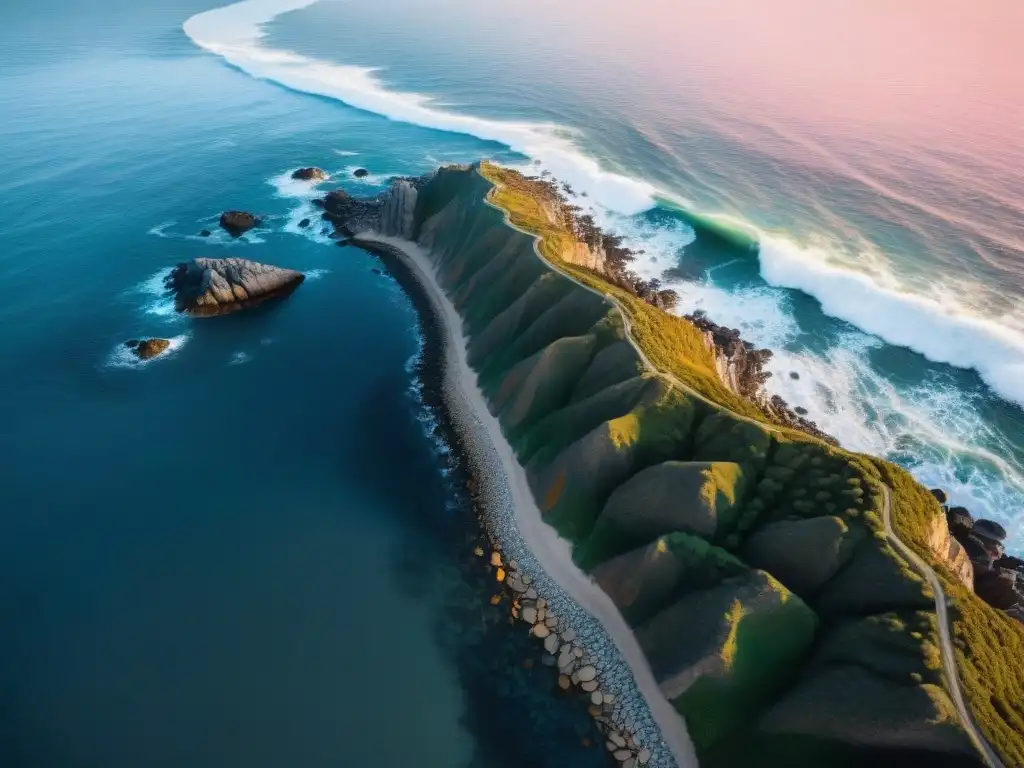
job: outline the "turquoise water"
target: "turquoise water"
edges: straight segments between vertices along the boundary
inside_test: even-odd
[[[962,2],[935,8],[917,3],[822,6],[786,0],[756,8],[735,1],[682,8],[652,0],[632,4],[431,2],[408,0],[389,3],[284,1],[248,19],[241,7],[196,21],[193,38],[248,72],[296,90],[314,92],[405,121],[499,140],[585,192],[599,219],[646,253],[634,266],[645,277],[663,276],[682,296],[681,313],[700,308],[775,353],[769,387],[852,448],[890,457],[911,468],[921,481],[946,488],[953,502],[1006,524],[1014,546],[1024,541],[1024,387],[1024,314],[1020,300],[1024,287],[1024,206],[1019,195],[1024,139],[1015,127],[1024,108],[1021,58],[1009,30],[1024,22],[1019,4],[1001,2],[980,19]],[[258,42],[240,41],[256,16],[273,19]],[[293,59],[281,65],[268,52],[291,52]],[[727,242],[713,236],[708,227],[731,234]]]
[[[299,165],[315,164],[342,174],[354,157],[377,172],[426,171],[429,152],[466,160],[481,154],[480,141],[405,125],[255,81],[193,46],[180,27],[203,3],[178,1],[153,9],[112,2],[52,3],[0,13],[0,295],[0,410],[3,481],[0,486],[0,764],[7,766],[219,766],[345,765],[490,766],[600,764],[600,754],[579,743],[591,726],[586,712],[556,699],[548,669],[523,670],[521,661],[538,651],[488,602],[495,584],[473,552],[475,529],[412,382],[420,340],[412,304],[366,253],[294,234],[308,192],[278,180]],[[245,257],[306,271],[308,279],[287,303],[205,323],[176,317],[160,290],[160,278],[175,262],[201,255]],[[240,241],[197,237],[231,206],[266,215],[266,225]],[[135,363],[120,350],[125,338],[171,337],[174,351],[147,363]],[[355,189],[374,191],[377,176]]]

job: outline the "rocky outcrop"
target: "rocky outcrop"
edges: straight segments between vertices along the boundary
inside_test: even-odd
[[[378,230],[381,234],[409,239],[413,236],[415,210],[418,193],[415,187],[407,180],[402,179],[394,182],[384,195],[380,211]]]
[[[936,517],[932,522],[928,540],[929,548],[940,562],[944,563],[961,582],[970,589],[974,589],[974,570],[970,559],[964,548],[951,534],[945,517]]]
[[[238,237],[260,224],[261,220],[252,214],[244,211],[229,210],[222,213],[219,222],[221,227],[227,231],[234,237]]]
[[[368,170],[364,168],[358,168],[353,171],[353,176],[357,178],[366,178],[369,174]]]
[[[210,258],[198,258],[192,261],[179,264],[166,279],[167,288],[174,294],[177,311],[200,317],[226,314],[257,305],[266,301],[288,295],[304,280],[304,275],[300,272],[237,258],[214,259]]]
[[[170,345],[170,340],[159,338],[152,338],[141,340],[130,340],[125,342],[125,346],[132,350],[137,357],[143,360],[149,360],[159,355],[167,350]]]
[[[298,169],[292,173],[292,179],[318,182],[328,179],[328,174],[320,168],[314,167],[305,167]]]
[[[772,374],[764,368],[774,354],[768,349],[756,349],[752,343],[742,340],[740,331],[719,325],[710,320],[702,310],[683,316],[703,332],[708,349],[714,353],[717,372],[721,381],[735,393],[757,404],[770,416],[782,423],[820,438],[836,446],[839,442],[819,428],[816,423],[806,418],[807,410],[802,407],[793,408],[784,399],[777,395],[769,396],[764,386]]]
[[[330,190],[320,203],[324,210],[323,218],[333,224],[336,233],[349,236],[362,232],[376,229],[379,217],[381,202],[377,199],[366,199],[354,198],[342,189]]]

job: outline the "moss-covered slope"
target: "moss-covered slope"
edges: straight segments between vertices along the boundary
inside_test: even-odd
[[[722,385],[699,332],[687,322],[649,306],[558,256],[577,246],[549,207],[524,192],[515,177],[489,166],[486,179],[475,169],[443,169],[418,193],[414,235],[432,254],[442,285],[464,319],[471,363],[482,390],[526,472],[544,519],[574,545],[574,555],[610,595],[636,631],[666,694],[686,718],[702,758],[720,765],[747,764],[735,744],[760,744],[773,765],[819,765],[809,755],[852,765],[868,754],[878,762],[898,754],[926,755],[937,764],[980,764],[955,718],[938,674],[935,624],[915,617],[935,615],[932,597],[920,578],[891,550],[882,531],[883,465],[763,420],[763,413]],[[659,369],[648,371],[625,337],[623,311],[648,359]],[[533,237],[504,224],[505,215],[543,237],[538,258]],[[873,721],[892,711],[898,725],[885,727]],[[850,695],[837,696],[837,684],[850,684]]]

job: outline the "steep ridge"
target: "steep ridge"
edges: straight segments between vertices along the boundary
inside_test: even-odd
[[[715,367],[700,353],[662,374],[633,341],[637,313],[568,262],[555,270],[535,253],[533,236],[505,225],[506,211],[491,206],[493,184],[469,168],[447,168],[419,185],[413,219],[391,213],[379,221],[386,234],[409,235],[431,254],[438,278],[464,319],[470,354],[482,390],[526,472],[535,498],[548,523],[574,545],[574,555],[595,577],[634,627],[667,695],[686,718],[703,765],[736,765],[757,760],[773,765],[906,763],[965,766],[984,764],[959,721],[966,710],[949,699],[942,672],[960,699],[944,614],[936,618],[936,600],[945,600],[927,563],[913,564],[934,583],[926,583],[889,544],[889,489],[877,464],[788,428],[760,423],[748,409],[728,410],[736,401],[704,376]],[[863,624],[894,641],[855,643],[843,628]],[[845,701],[829,704],[826,694],[841,683]],[[809,542],[819,550],[801,554],[795,546]]]

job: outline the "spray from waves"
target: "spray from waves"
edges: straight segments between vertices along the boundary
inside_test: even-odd
[[[164,239],[188,240],[202,242],[206,244],[229,247],[253,244],[262,244],[266,242],[260,235],[262,231],[264,234],[266,230],[258,228],[250,230],[240,237],[232,237],[224,230],[219,227],[218,216],[200,220],[200,224],[205,227],[209,227],[210,234],[206,236],[195,233],[183,233],[170,231],[178,222],[172,220],[155,226],[148,230],[147,234]]]
[[[447,111],[433,107],[431,98],[418,94],[389,91],[370,68],[338,65],[309,58],[292,52],[272,49],[261,44],[264,26],[282,14],[312,6],[318,0],[245,0],[239,3],[194,15],[184,23],[183,30],[196,45],[220,56],[232,65],[254,77],[271,81],[297,91],[336,99],[357,108],[376,113],[394,120],[462,134],[500,143],[531,158],[540,159],[543,168],[575,187],[586,189],[597,202],[614,210],[630,213],[643,211],[654,204],[654,188],[647,183],[602,170],[598,162],[580,151],[571,140],[575,131],[553,124],[491,120]]]
[[[134,287],[131,292],[147,297],[141,309],[145,314],[159,317],[166,320],[181,321],[184,317],[176,312],[174,302],[165,285],[166,278],[170,275],[172,268],[168,267],[157,272]]]
[[[321,279],[324,275],[330,274],[331,270],[322,268],[320,269],[314,269],[305,271],[304,273],[306,280],[311,281]]]
[[[590,198],[611,211],[631,215],[649,209],[657,199],[673,199],[645,182],[602,170],[598,162],[580,151],[574,143],[575,130],[553,124],[489,120],[435,108],[427,96],[389,91],[370,68],[337,65],[262,46],[263,26],[282,14],[310,6],[319,0],[249,0],[199,14],[185,21],[184,31],[197,45],[216,54],[246,73],[300,91],[338,99],[355,107],[401,121],[496,141],[539,161],[540,167],[588,194]],[[689,216],[700,219],[702,227],[721,230],[720,234],[738,233],[760,244],[761,276],[771,285],[800,290],[819,299],[826,313],[851,323],[895,345],[911,348],[933,361],[973,369],[1002,397],[1024,405],[1024,331],[1011,329],[998,320],[985,319],[955,300],[940,301],[901,289],[894,280],[829,263],[826,254],[800,246],[747,224],[713,216],[699,216],[691,210]]]
[[[293,171],[286,171],[267,180],[267,183],[275,188],[277,197],[295,200],[298,204],[289,211],[283,230],[290,234],[298,235],[322,244],[327,244],[333,242],[323,227],[320,210],[315,207],[312,201],[321,194],[317,182],[293,179],[291,175]]]

